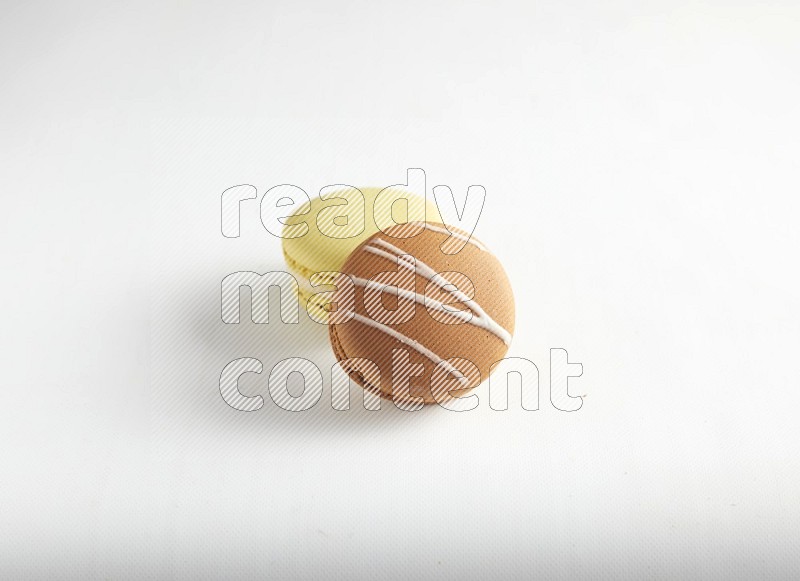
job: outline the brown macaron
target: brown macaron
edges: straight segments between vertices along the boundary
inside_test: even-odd
[[[342,273],[337,279],[337,290],[331,293],[329,334],[333,349],[344,370],[362,387],[385,398],[393,398],[399,407],[415,408],[423,404],[452,402],[487,379],[493,365],[506,355],[514,329],[514,299],[508,279],[499,261],[482,243],[453,227],[415,222],[396,226],[372,236],[353,251],[342,267]]]

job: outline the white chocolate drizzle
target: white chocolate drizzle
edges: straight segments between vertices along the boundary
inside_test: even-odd
[[[424,222],[423,227],[428,230],[449,235],[458,239],[466,241],[468,243],[472,244],[482,251],[487,251],[487,249],[480,241],[469,235],[465,235],[457,231],[451,231],[445,226],[440,226],[426,222]]]
[[[413,291],[393,285],[389,285],[373,281],[358,277],[352,276],[351,278],[356,286],[383,292],[389,292],[399,297],[414,301],[417,303],[436,310],[451,316],[464,322],[469,322],[474,316],[473,312],[469,310],[464,310],[448,309],[446,305],[440,301]]]
[[[456,367],[440,357],[420,343],[390,327],[358,313],[354,313],[354,320],[381,331],[414,349],[429,359],[436,364],[441,366],[450,373],[463,385],[469,381]]]
[[[378,238],[365,246],[364,250],[397,263],[401,267],[416,273],[431,281],[443,291],[449,294],[457,300],[465,304],[470,311],[472,316],[458,315],[460,311],[447,309],[443,303],[427,297],[427,303],[433,308],[462,319],[466,322],[489,331],[498,337],[508,346],[511,341],[511,334],[489,316],[477,302],[467,296],[441,274],[437,273],[423,261],[416,259],[416,266],[407,260],[396,260],[400,257],[408,254],[385,240]],[[398,289],[406,296],[414,295],[413,300],[422,304],[426,304],[426,297],[406,289]],[[368,281],[353,279],[356,284],[362,285]]]

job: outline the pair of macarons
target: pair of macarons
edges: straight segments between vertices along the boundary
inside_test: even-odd
[[[283,252],[288,267],[298,281],[300,298],[314,320],[328,323],[331,346],[344,371],[362,387],[382,397],[393,399],[400,407],[453,401],[479,385],[490,374],[493,364],[506,355],[514,330],[514,300],[509,280],[499,260],[477,238],[444,223],[434,202],[399,189],[350,188],[311,199],[285,220],[286,231],[304,221],[308,227],[304,235],[283,239]]]

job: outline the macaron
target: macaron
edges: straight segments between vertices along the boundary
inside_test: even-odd
[[[345,261],[354,249],[377,232],[388,229],[395,225],[420,220],[442,224],[436,203],[399,188],[387,188],[365,187],[359,189],[344,187],[326,194],[322,197],[317,196],[301,206],[290,216],[284,220],[284,234],[292,226],[305,222],[309,228],[303,235],[293,238],[283,238],[283,255],[289,270],[298,281],[301,303],[308,308],[309,314],[321,323],[327,319],[326,302],[316,294],[322,289],[313,287],[309,278],[316,273],[325,273],[315,278],[316,286],[333,284],[333,274],[340,270]]]
[[[423,223],[402,225],[372,235],[355,249],[343,264],[332,301],[337,306],[329,321],[329,335],[333,350],[342,367],[354,381],[369,391],[394,400],[398,407],[416,409],[424,404],[454,402],[488,378],[493,365],[504,357],[510,345],[514,330],[515,310],[512,288],[500,261],[478,240],[455,228]],[[454,239],[469,240],[456,254],[445,253]],[[411,228],[422,230],[412,237],[402,237]]]

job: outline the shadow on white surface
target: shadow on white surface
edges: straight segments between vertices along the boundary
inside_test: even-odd
[[[287,324],[280,321],[277,290],[270,290],[270,323],[254,324],[250,318],[251,294],[246,290],[241,293],[240,324],[225,324],[221,318],[220,283],[206,277],[175,285],[154,304],[153,331],[153,388],[151,404],[155,443],[210,438],[222,444],[229,437],[255,436],[256,442],[275,441],[300,441],[333,435],[384,433],[406,425],[414,426],[435,415],[454,414],[433,405],[412,413],[400,410],[391,401],[381,400],[381,410],[369,411],[363,407],[363,391],[357,384],[350,385],[350,410],[334,410],[331,404],[331,368],[336,361],[329,343],[327,326],[311,321],[301,306],[298,324]],[[317,403],[306,411],[287,411],[277,406],[270,396],[267,385],[270,370],[278,362],[289,357],[302,357],[316,364],[323,376],[323,393]],[[263,369],[260,374],[246,373],[239,378],[239,391],[246,396],[260,395],[265,401],[260,409],[248,412],[236,410],[223,401],[219,386],[220,374],[229,362],[242,357],[250,357],[262,361]],[[291,374],[288,386],[290,393],[296,397],[303,390],[300,374]],[[269,266],[261,271],[284,269],[283,264]]]

